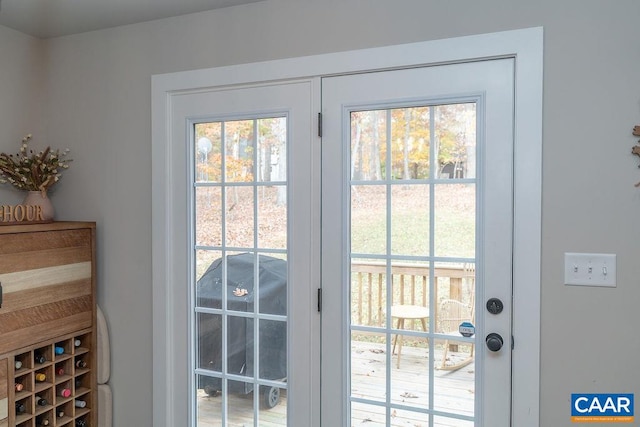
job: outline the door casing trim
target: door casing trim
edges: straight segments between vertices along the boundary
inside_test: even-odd
[[[177,349],[171,345],[175,336],[182,332],[174,328],[174,314],[179,308],[172,303],[171,285],[176,273],[172,264],[174,243],[180,227],[173,222],[174,196],[170,190],[175,166],[169,153],[172,145],[169,126],[172,98],[186,92],[212,87],[281,81],[400,68],[435,65],[507,57],[515,58],[514,211],[513,310],[516,315],[513,322],[514,347],[513,352],[512,425],[526,427],[539,426],[540,358],[540,281],[541,249],[542,130],[543,63],[543,28],[525,29],[368,49],[156,75],[152,76],[152,216],[153,389],[153,425],[159,427],[181,427],[184,419],[173,408],[176,397],[171,380],[178,375],[175,362]],[[314,416],[314,426],[319,426],[319,416]]]

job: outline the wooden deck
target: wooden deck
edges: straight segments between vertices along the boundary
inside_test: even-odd
[[[399,370],[396,365],[396,355],[392,355],[390,374],[391,378],[390,397],[391,403],[413,408],[426,408],[429,404],[429,358],[425,347],[413,347],[405,345],[402,350],[401,364]],[[385,364],[387,357],[384,345],[370,342],[354,342],[352,349],[352,396],[384,402],[386,394],[385,387],[386,371]],[[473,416],[475,391],[474,386],[475,367],[473,363],[456,371],[434,370],[434,382],[433,409],[440,411]],[[229,395],[227,427],[254,427],[253,406],[253,393],[246,395]],[[221,419],[222,397],[209,397],[199,389],[198,394],[198,427],[222,427]],[[384,407],[354,403],[352,407],[352,427],[386,427],[386,416]],[[286,427],[286,391],[282,390],[280,402],[275,408],[259,410],[257,427]],[[429,427],[429,416],[400,409],[392,409],[390,416],[390,427]],[[473,427],[473,422],[443,417],[434,417],[434,427]],[[440,362],[440,347],[437,342],[434,364]],[[464,357],[461,353],[449,352],[451,359]]]
[[[226,426],[231,427],[254,427],[253,406],[253,393],[245,395],[233,394],[229,396],[228,409],[227,415],[228,419]],[[221,418],[222,397],[209,397],[202,390],[198,390],[197,400],[198,402],[198,418],[197,427],[222,427]],[[286,390],[282,390],[281,393],[280,403],[275,407],[271,409],[261,409],[258,414],[259,418],[257,425],[261,427],[287,427],[286,416],[287,409]]]

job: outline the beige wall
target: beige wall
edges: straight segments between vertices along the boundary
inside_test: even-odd
[[[632,185],[640,179],[637,160],[630,155],[633,124],[640,124],[640,47],[638,39],[640,4],[637,0],[600,1],[592,0],[486,0],[481,2],[420,0],[352,0],[348,1],[270,0],[261,3],[54,39],[44,42],[48,60],[43,64],[46,81],[32,66],[39,64],[40,46],[30,38],[0,27],[0,49],[9,48],[0,63],[0,149],[7,151],[23,132],[44,128],[33,120],[46,120],[46,135],[52,144],[71,148],[74,162],[53,198],[61,219],[97,220],[99,233],[99,301],[107,314],[112,333],[115,426],[151,426],[152,348],[151,297],[151,75],[162,73],[538,26],[545,27],[542,278],[542,325],[541,426],[569,426],[569,397],[571,392],[639,392],[636,358],[640,351],[635,325],[640,295],[639,228],[635,225],[640,209],[640,190]],[[566,287],[562,283],[563,252],[569,251],[618,253],[618,288],[612,289]],[[46,109],[39,112],[40,84],[47,88]],[[1,199],[15,196],[2,187]]]

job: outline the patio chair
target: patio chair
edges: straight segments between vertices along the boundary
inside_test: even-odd
[[[469,305],[465,304],[460,301],[452,299],[445,299],[440,304],[440,309],[438,315],[438,320],[439,332],[447,335],[462,336],[459,331],[459,327],[462,322],[474,322],[473,304]],[[444,349],[441,362],[435,369],[441,370],[454,371],[468,365],[474,361],[474,344],[466,342],[458,342],[451,339],[446,339],[444,345]],[[447,360],[450,351],[450,347],[458,344],[470,345],[470,351],[461,359],[451,360]]]

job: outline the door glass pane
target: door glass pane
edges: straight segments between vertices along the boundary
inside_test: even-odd
[[[451,179],[476,178],[476,103],[459,103],[435,106],[433,110],[435,126],[434,125],[439,177]]]
[[[254,128],[257,122],[256,120],[241,120],[237,121],[230,121],[224,122],[224,164],[225,178],[226,182],[249,182],[253,181],[254,149],[255,145],[254,134]]]
[[[384,327],[386,320],[386,303],[387,294],[386,267],[385,263],[375,259],[358,258],[352,257],[351,270],[351,278],[352,282],[351,291],[351,321],[352,325],[372,326]],[[354,339],[358,340],[360,336],[357,333]]]
[[[473,257],[475,252],[475,233],[476,203],[475,184],[439,184],[435,186],[434,227],[435,255],[439,257]]]
[[[270,247],[274,249],[286,249],[287,243],[287,205],[286,196],[287,186],[283,185],[275,185],[271,186],[261,186],[257,192],[258,208],[257,226],[258,232],[258,245],[262,247]]]
[[[221,315],[204,313],[198,313],[196,317],[196,322],[198,333],[200,338],[198,342],[196,365],[198,369],[210,371],[208,374],[221,371],[222,367],[222,355],[220,350],[222,347],[222,320]],[[219,383],[215,384],[215,378],[203,377],[199,388],[210,390],[221,390]]]
[[[475,336],[464,336],[474,329],[476,323],[474,310],[475,302],[475,267],[473,263],[452,263],[436,263],[436,270],[442,273],[436,280],[437,303],[435,314],[436,331],[438,339],[435,340],[434,408],[439,411],[450,412],[470,417],[474,416],[475,388]]]
[[[429,162],[430,146],[430,107],[412,107],[389,110],[392,125],[390,130],[392,161],[392,178],[401,180],[424,179],[429,177],[430,166]]]
[[[273,254],[277,256],[270,256],[261,254],[258,259],[258,275],[256,281],[258,288],[259,313],[279,315],[285,316],[287,312],[286,286],[287,282],[287,266],[285,254]],[[286,323],[278,322],[277,327],[283,330],[286,337]],[[269,335],[269,339],[280,341],[281,336]],[[267,320],[262,322],[268,322]]]
[[[425,413],[420,413],[413,411],[396,410],[392,415],[390,426],[394,427],[415,426],[429,426],[429,422],[430,416]]]
[[[475,104],[462,104],[410,106],[385,110],[381,109],[351,112],[350,250],[351,258],[350,296],[351,308],[350,360],[351,424],[394,426],[464,425],[474,418],[474,336],[461,337],[460,325],[472,331],[475,321],[472,310],[475,300],[475,232],[476,213],[475,146]]]
[[[194,379],[196,404],[195,409],[198,426],[257,426],[269,424],[286,426],[287,352],[287,296],[288,292],[287,243],[287,117],[268,117],[194,124],[195,149],[194,154],[194,275],[196,282],[194,293]]]
[[[257,120],[258,141],[257,142],[258,151],[257,155],[258,171],[258,181],[263,182],[269,182],[286,181],[287,175],[286,127],[286,120],[279,118],[268,118]]]
[[[356,342],[361,343],[354,350],[352,354],[351,387],[351,395],[355,398],[380,401],[384,404],[384,394],[379,394],[380,390],[384,390],[386,382],[386,367],[387,363],[386,340],[386,336],[383,334],[366,333],[355,331],[352,334],[352,342]]]
[[[216,122],[198,125],[198,133],[195,139],[195,149],[196,157],[195,161],[196,169],[195,180],[198,182],[221,182],[223,164],[221,160],[222,150],[222,122]]]
[[[353,253],[368,254],[384,254],[386,251],[386,227],[387,229],[386,213],[387,188],[383,185],[353,185],[351,188],[351,250]]]
[[[422,184],[407,184],[405,185],[392,185],[391,190],[391,205],[390,209],[391,221],[391,253],[401,255],[423,255],[429,253],[430,209],[430,186]]]
[[[434,427],[474,427],[474,422],[470,420],[459,419],[444,417],[434,417]]]
[[[220,426],[214,420],[219,419],[222,409],[222,399],[220,399],[221,380],[212,378],[204,375],[197,375],[198,388],[196,397],[197,401],[197,412],[196,427],[209,427]]]
[[[250,187],[230,185],[225,188],[225,213],[224,217],[225,229],[225,243],[227,247],[253,247],[254,243],[254,188]]]
[[[222,194],[221,187],[196,187],[195,191],[196,203],[195,209],[196,211],[196,244],[200,246],[215,246],[220,247],[222,243],[222,218],[219,214],[222,208]]]
[[[249,383],[240,381],[225,380],[226,386],[224,393],[225,396],[228,396],[226,408],[227,424],[230,427],[253,426],[255,415],[254,406],[254,399],[250,399],[253,389],[253,385]]]
[[[351,113],[351,146],[352,158],[350,175],[354,181],[378,181],[386,178],[387,128],[389,116],[388,111],[383,110],[379,111],[374,110],[370,111],[359,111]]]
[[[351,426],[357,426],[364,425],[362,426],[386,427],[386,413],[384,405],[379,406],[355,402],[351,404]]]

